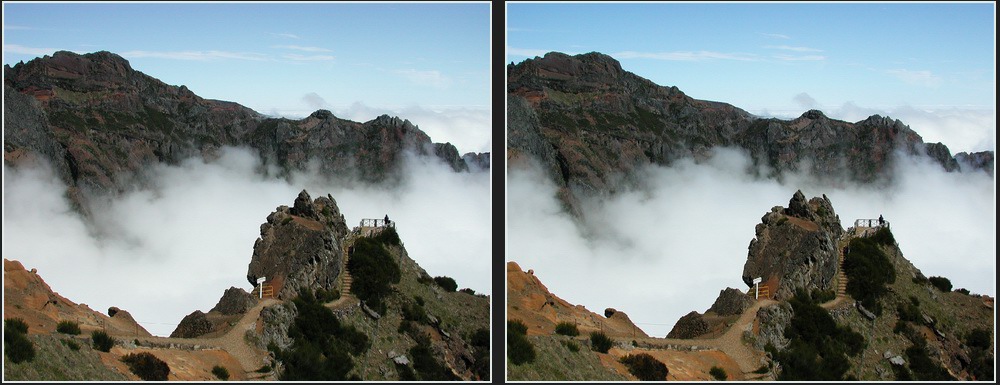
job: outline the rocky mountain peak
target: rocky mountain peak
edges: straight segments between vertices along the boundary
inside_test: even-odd
[[[295,200],[292,207],[280,206],[267,217],[267,222],[261,225],[260,237],[255,243],[252,257],[248,268],[247,279],[253,285],[257,285],[257,278],[264,277],[267,283],[273,287],[275,297],[281,299],[293,299],[302,288],[334,290],[342,267],[342,252],[341,245],[348,231],[344,218],[331,195],[312,199],[304,189]]]
[[[742,278],[749,288],[754,278],[762,278],[762,285],[768,286],[775,299],[789,299],[799,287],[810,293],[813,289],[831,290],[838,263],[838,241],[843,234],[843,229],[829,199],[825,195],[807,200],[801,191],[795,191],[787,208],[777,206],[763,216],[756,228],[756,236],[750,243],[747,261],[744,266]]]

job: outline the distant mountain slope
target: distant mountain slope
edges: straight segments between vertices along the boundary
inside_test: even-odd
[[[938,143],[924,143],[921,137],[901,121],[876,115],[855,123],[829,119],[821,111],[811,110],[792,120],[762,119],[726,103],[693,99],[676,87],[661,86],[623,69],[618,61],[599,52],[572,56],[552,51],[543,56],[508,65],[508,159],[514,167],[529,158],[537,160],[564,191],[560,196],[573,207],[578,194],[607,194],[616,191],[621,182],[633,183],[635,168],[651,164],[668,165],[681,158],[705,156],[710,148],[722,146],[742,148],[748,152],[756,164],[769,167],[773,177],[787,170],[796,170],[802,161],[810,161],[808,170],[822,177],[876,184],[890,177],[894,165],[893,152],[899,150],[911,155],[928,155],[949,172],[961,166],[945,145]],[[978,168],[993,172],[993,152],[962,154],[963,167]]]
[[[269,118],[236,103],[201,98],[186,87],[169,85],[134,69],[121,56],[105,51],[80,55],[60,50],[54,54],[4,68],[4,120],[5,126],[4,163],[17,164],[35,158],[48,160],[62,179],[70,186],[88,191],[118,191],[141,176],[145,167],[159,162],[171,164],[196,155],[210,158],[222,146],[245,146],[256,150],[264,161],[279,166],[281,173],[304,169],[314,160],[324,175],[353,176],[365,182],[382,183],[397,180],[404,150],[439,158],[456,171],[468,171],[470,166],[450,143],[433,143],[425,133],[407,120],[385,115],[364,123],[340,119],[328,111],[320,110],[303,119]],[[465,155],[477,170],[489,167],[488,154],[469,154]]]

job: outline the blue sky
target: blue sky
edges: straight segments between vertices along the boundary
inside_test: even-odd
[[[571,53],[601,52],[613,56],[628,70],[662,85],[676,86],[694,98],[727,102],[756,114],[782,117],[797,116],[809,108],[818,108],[830,115],[854,122],[876,112],[928,127],[922,130],[910,124],[929,141],[942,141],[961,150],[995,149],[995,5],[991,3],[939,4],[915,3],[900,4],[868,3],[838,4],[733,3],[643,4],[598,3],[582,4],[508,3],[507,10],[506,62],[516,62],[552,51]]]
[[[343,117],[367,120],[384,112],[418,111],[428,114],[459,110],[464,117],[471,111],[481,120],[460,129],[485,131],[471,139],[452,126],[427,133],[437,142],[454,135],[460,150],[488,151],[490,95],[490,3],[478,3],[366,4],[322,3],[274,4],[248,3],[238,4],[200,3],[178,4],[74,4],[62,3],[34,4],[4,3],[3,63],[11,65],[62,49],[82,53],[107,50],[124,56],[134,68],[172,85],[186,85],[199,96],[238,102],[265,114],[303,116],[319,108],[329,109]],[[424,128],[419,119],[401,115]]]

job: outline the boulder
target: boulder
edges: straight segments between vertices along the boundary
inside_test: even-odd
[[[667,335],[666,338],[689,339],[699,336],[708,332],[708,325],[704,320],[701,314],[693,311],[680,318],[671,330]]]
[[[721,316],[725,316],[741,314],[753,305],[754,301],[749,295],[735,288],[727,288],[719,292],[719,296],[708,310],[710,312],[714,312]]]
[[[243,314],[257,303],[257,299],[241,288],[231,287],[225,291],[217,304],[209,312],[218,312],[226,315]]]
[[[183,318],[176,328],[170,335],[171,338],[195,338],[210,332],[213,327],[212,323],[207,319],[207,315],[199,310],[197,310]]]

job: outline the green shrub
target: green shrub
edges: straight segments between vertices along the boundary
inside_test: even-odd
[[[709,373],[715,380],[720,381],[725,381],[728,377],[726,372],[723,368],[716,366],[712,366],[709,372]]]
[[[768,373],[770,369],[769,369],[768,365],[762,365],[761,367],[751,373],[758,374],[764,374]]]
[[[78,351],[81,347],[77,342],[71,339],[67,340],[62,340],[63,343],[72,350],[74,351]]]
[[[812,301],[811,297],[800,290],[789,302],[792,306],[793,315],[788,327],[784,330],[784,335],[790,342],[786,349],[778,351],[769,345],[768,350],[774,360],[782,364],[783,369],[779,376],[778,380],[805,381],[837,381],[844,380],[850,366],[846,355],[857,356],[865,347],[864,337],[847,326],[838,326],[827,311]]]
[[[930,283],[939,290],[943,292],[950,292],[952,288],[952,285],[949,279],[944,277],[932,276],[928,278]]]
[[[111,348],[115,345],[115,340],[111,337],[105,332],[100,330],[93,332],[91,337],[93,344],[94,349],[104,352],[110,352]]]
[[[836,298],[836,292],[833,290],[824,290],[814,289],[811,294],[812,300],[818,303],[823,303],[827,302]]]
[[[56,328],[57,332],[65,334],[77,335],[82,334],[78,323],[71,321],[65,320],[58,323]]]
[[[577,352],[581,349],[578,343],[572,340],[563,340],[565,341],[561,341],[563,345],[567,347],[571,352]]]
[[[573,323],[568,322],[564,321],[559,323],[555,327],[555,331],[557,334],[569,336],[575,336],[580,335],[577,326]]]
[[[132,373],[146,381],[167,381],[170,369],[166,362],[161,360],[149,352],[142,352],[138,353],[131,353],[124,356],[119,360],[126,363]]]
[[[397,246],[401,245],[401,241],[394,227],[386,227],[380,232],[371,239],[381,244],[386,245],[393,245]]]
[[[380,244],[368,238],[360,238],[354,242],[354,250],[348,262],[348,267],[353,278],[351,289],[356,296],[381,313],[385,312],[384,298],[391,292],[391,285],[399,283],[401,276],[399,266],[386,249]]]
[[[967,289],[963,288],[959,288],[954,291],[965,295],[970,295],[970,291]]]
[[[526,337],[527,327],[521,320],[509,320],[507,324],[507,355],[511,364],[518,365],[533,362],[536,356],[534,347]]]
[[[405,302],[401,307],[401,311],[403,319],[407,321],[411,321],[416,322],[422,324],[429,324],[429,319],[424,308],[419,305],[420,304]]]
[[[316,300],[322,303],[327,303],[338,299],[342,296],[339,291],[335,289],[327,290],[323,288],[319,288],[315,293]]]
[[[847,293],[857,300],[866,308],[878,315],[881,315],[881,306],[877,300],[888,291],[887,285],[895,282],[896,274],[895,269],[889,259],[879,247],[877,243],[870,238],[855,238],[850,242],[849,253],[845,256],[844,267],[845,274],[848,276]]]
[[[968,355],[970,359],[970,363],[968,369],[975,379],[980,381],[993,379],[994,373],[994,365],[993,352],[990,348],[991,340],[990,331],[986,329],[976,328],[969,332],[966,336],[965,343],[968,348]]]
[[[490,336],[489,331],[485,328],[479,328],[472,334],[470,338],[470,342],[472,346],[479,347],[489,347],[490,343]]]
[[[304,288],[293,301],[297,311],[296,317],[288,330],[288,335],[293,341],[292,346],[282,351],[276,346],[269,346],[269,350],[274,351],[276,356],[284,365],[285,369],[281,375],[281,380],[302,381],[340,381],[348,379],[348,374],[354,367],[352,355],[356,356],[367,350],[369,345],[368,337],[351,326],[343,326],[332,311],[319,302],[310,290]]]
[[[647,353],[640,353],[623,356],[618,360],[626,366],[631,374],[640,380],[645,381],[665,381],[669,371],[665,364],[657,360]]]
[[[989,330],[984,329],[980,328],[976,328],[969,332],[965,340],[966,345],[970,347],[984,349],[989,349],[991,342],[990,334]]]
[[[465,293],[471,295],[476,295],[476,293],[473,289],[469,288],[464,288],[459,290],[459,292]]]
[[[225,381],[229,379],[230,375],[228,370],[224,367],[217,365],[216,365],[211,369],[212,374],[216,376],[219,380]]]
[[[5,320],[4,326],[5,328],[5,333],[13,332],[23,334],[27,334],[28,330],[28,326],[24,320],[20,318],[9,318]]]
[[[417,381],[416,375],[412,368],[406,365],[395,363],[395,366],[399,375],[399,379],[402,381]]]
[[[489,380],[490,368],[489,364],[490,358],[490,334],[488,328],[479,328],[470,336],[469,340],[474,348],[473,354],[475,362],[472,366],[472,370],[478,380]]]
[[[925,348],[922,346],[913,345],[906,349],[906,355],[908,359],[908,365],[913,374],[914,378],[919,381],[946,381],[955,379],[945,369],[933,361],[928,355]]]
[[[439,286],[445,290],[449,292],[455,292],[458,286],[456,282],[453,278],[445,276],[434,277],[434,282]]]
[[[29,362],[33,360],[35,356],[35,351],[33,343],[29,340],[26,334],[28,329],[27,325],[21,318],[10,318],[5,320],[4,331],[4,355],[14,363]]]
[[[255,371],[257,373],[269,373],[272,369],[271,365],[270,364],[266,364],[264,365]]]
[[[893,235],[888,227],[880,227],[871,237],[867,238],[876,243],[888,246],[894,246],[896,242]]]
[[[603,353],[607,353],[613,345],[613,341],[603,332],[592,332],[590,336],[591,344],[591,349],[598,352]]]
[[[409,350],[410,354],[413,359],[413,368],[417,375],[417,380],[424,381],[453,381],[458,379],[447,366],[437,361],[431,349],[430,340],[426,334],[422,334],[416,338],[418,344]]]

